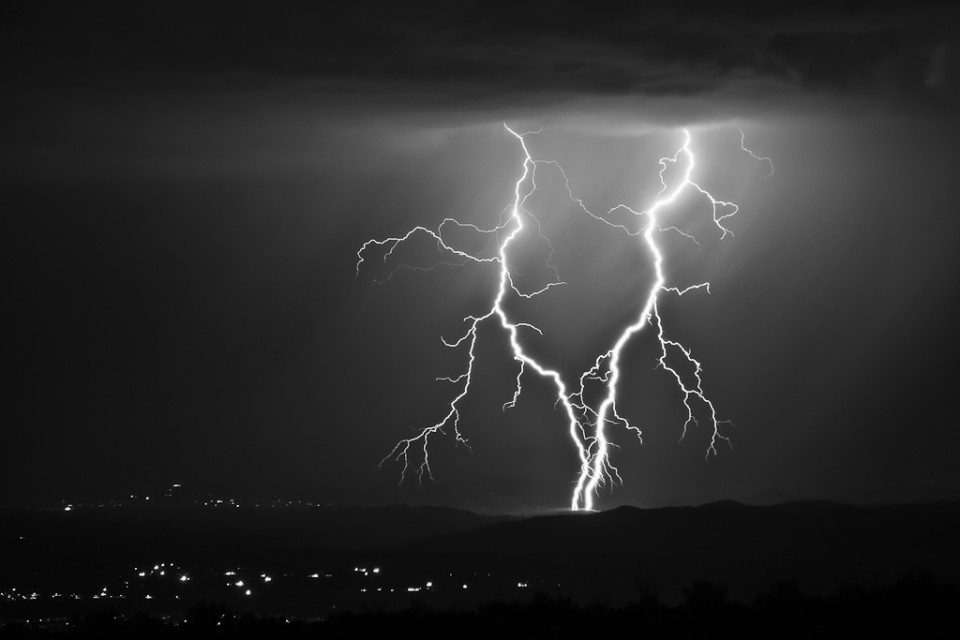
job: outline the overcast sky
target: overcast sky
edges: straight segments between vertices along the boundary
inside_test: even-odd
[[[434,378],[459,373],[464,354],[442,347],[469,313],[481,313],[496,285],[495,269],[481,265],[402,273],[376,286],[392,267],[373,262],[355,274],[356,252],[365,240],[438,224],[447,215],[489,227],[509,203],[524,155],[502,124],[543,132],[526,138],[535,158],[560,161],[585,204],[601,212],[622,201],[640,210],[656,194],[659,157],[676,152],[684,125],[693,133],[698,181],[741,207],[725,240],[706,235],[703,249],[670,243],[671,275],[682,281],[711,280],[713,293],[666,302],[663,319],[704,365],[704,388],[735,427],[732,449],[704,462],[706,432],[694,429],[682,444],[683,400],[655,364],[651,342],[641,338],[626,352],[621,407],[644,429],[644,445],[613,428],[623,486],[602,493],[598,505],[659,505],[780,497],[874,500],[960,498],[960,437],[954,407],[960,223],[955,189],[960,137],[957,11],[947,8],[836,9],[830,2],[773,10],[766,4],[669,3],[662,8],[563,7],[557,3],[283,3],[11,3],[4,4],[0,50],[4,82],[0,155],[0,206],[6,223],[7,395],[0,438],[0,505],[25,505],[121,495],[173,482],[226,493],[299,496],[339,503],[439,503],[498,510],[566,505],[579,463],[547,384],[528,377],[517,408],[503,413],[517,371],[494,324],[481,331],[475,393],[464,403],[461,428],[473,451],[436,439],[433,482],[398,486],[399,466],[376,466],[397,440],[440,418],[452,389]],[[586,219],[566,197],[555,170],[543,165],[532,206],[556,248],[554,261],[568,285],[517,314],[536,319],[546,335],[529,347],[573,377],[635,312],[651,266],[633,240]],[[424,242],[397,259],[422,267],[443,259]],[[531,243],[522,276],[537,283],[544,248]],[[739,149],[739,127],[753,150],[774,160],[775,176]],[[675,213],[693,225],[704,205],[692,198]]]

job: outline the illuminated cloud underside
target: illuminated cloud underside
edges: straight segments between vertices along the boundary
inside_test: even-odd
[[[696,159],[690,147],[690,133],[683,129],[684,143],[674,155],[660,158],[660,190],[649,208],[640,211],[622,204],[608,210],[607,215],[621,208],[645,220],[643,230],[635,232],[592,212],[575,196],[566,174],[558,162],[533,160],[526,143],[525,136],[504,125],[507,131],[518,140],[524,155],[521,176],[516,180],[510,215],[488,230],[446,217],[435,230],[418,225],[402,236],[367,240],[358,251],[357,274],[368,251],[376,247],[386,248],[382,259],[387,262],[396,248],[418,234],[432,237],[439,249],[462,263],[499,263],[499,287],[488,311],[482,315],[466,317],[467,329],[457,340],[443,342],[450,348],[467,347],[467,364],[459,376],[437,378],[460,387],[440,420],[418,430],[414,436],[400,440],[380,462],[402,461],[401,484],[410,472],[421,482],[425,475],[432,479],[429,452],[430,437],[450,428],[458,444],[469,445],[459,428],[460,412],[459,403],[470,393],[478,328],[485,321],[495,319],[506,332],[518,368],[514,393],[503,409],[514,407],[522,391],[522,380],[528,368],[552,381],[555,387],[557,402],[565,410],[571,438],[579,455],[580,469],[571,500],[571,510],[592,510],[598,486],[622,479],[610,459],[610,441],[605,430],[608,425],[620,425],[640,438],[642,431],[617,412],[616,400],[621,373],[620,358],[625,345],[649,323],[654,328],[660,347],[659,366],[672,375],[682,393],[687,415],[681,439],[691,424],[696,424],[695,403],[701,404],[711,435],[706,457],[717,454],[718,441],[730,442],[720,429],[730,422],[719,418],[715,407],[702,388],[701,365],[688,348],[666,336],[657,304],[662,291],[681,295],[701,289],[710,292],[708,281],[683,288],[667,285],[663,255],[656,241],[657,233],[674,232],[700,245],[695,237],[673,226],[661,226],[660,213],[691,188],[709,201],[712,221],[721,233],[721,239],[733,234],[723,223],[737,213],[738,205],[716,198],[692,179]],[[520,342],[520,331],[543,332],[533,324],[511,321],[503,305],[509,294],[530,299],[564,283],[557,277],[539,290],[521,291],[512,280],[507,248],[525,230],[524,217],[530,219],[542,237],[537,220],[524,206],[536,189],[536,166],[551,165],[562,174],[569,196],[589,216],[631,236],[639,236],[652,255],[655,277],[636,319],[619,334],[612,348],[598,356],[591,367],[581,374],[575,391],[569,389],[558,371],[546,367],[526,352]],[[443,237],[444,229],[451,225],[493,236],[498,240],[498,255],[485,257],[456,248]],[[606,392],[597,409],[588,406],[584,399],[588,383],[602,383]],[[685,168],[682,179],[671,190],[663,176],[669,165],[679,163]],[[768,176],[773,174],[773,161],[746,148],[741,130],[740,149],[769,168]],[[670,362],[671,355],[686,362],[693,370],[692,380],[686,380]],[[404,264],[393,270],[388,279]]]

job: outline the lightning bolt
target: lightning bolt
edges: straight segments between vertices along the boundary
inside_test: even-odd
[[[754,159],[767,165],[769,169],[768,173],[764,177],[765,179],[774,175],[774,167],[772,159],[768,157],[759,155],[745,146],[745,135],[742,129],[739,129],[740,137],[740,149],[748,154]]]
[[[580,470],[571,499],[571,510],[592,510],[598,487],[608,482],[623,482],[616,467],[610,462],[610,443],[605,427],[618,424],[640,438],[642,431],[618,413],[616,404],[622,351],[633,336],[650,323],[655,328],[660,350],[657,366],[672,375],[682,393],[687,416],[680,439],[684,438],[690,425],[698,424],[696,406],[704,408],[711,435],[705,458],[716,455],[718,442],[731,443],[721,432],[721,427],[733,423],[719,418],[715,406],[703,391],[702,365],[682,343],[666,337],[658,305],[661,292],[682,296],[697,290],[711,291],[708,281],[684,287],[668,286],[664,268],[664,257],[656,241],[656,233],[675,232],[701,246],[694,236],[674,226],[661,226],[660,214],[690,188],[703,196],[710,205],[712,221],[723,238],[734,233],[723,223],[738,212],[738,204],[718,199],[692,179],[695,163],[689,131],[682,129],[684,143],[674,155],[660,158],[660,190],[649,208],[639,212],[622,203],[608,210],[606,215],[593,214],[574,193],[566,173],[557,161],[533,160],[525,137],[539,132],[518,133],[505,124],[506,131],[517,139],[524,154],[521,174],[515,183],[512,204],[502,211],[499,225],[486,229],[446,217],[435,230],[418,225],[401,236],[367,240],[357,252],[356,269],[358,276],[367,252],[378,246],[386,249],[382,258],[385,263],[399,246],[420,234],[433,240],[439,250],[459,262],[442,261],[428,268],[399,265],[381,283],[391,279],[400,269],[429,270],[441,265],[461,265],[470,262],[499,264],[497,294],[484,314],[465,316],[466,330],[452,342],[441,338],[447,348],[466,348],[466,366],[459,375],[436,378],[459,387],[439,421],[418,429],[412,437],[401,439],[379,463],[402,462],[401,484],[411,472],[420,484],[425,476],[433,480],[430,462],[430,439],[450,428],[457,444],[470,445],[459,429],[460,403],[469,394],[473,377],[479,326],[486,321],[498,322],[508,339],[518,369],[513,393],[502,409],[514,408],[521,394],[523,378],[528,369],[554,383],[557,404],[563,407],[568,423],[568,431],[580,459]],[[622,331],[611,348],[596,358],[591,368],[581,374],[577,389],[570,392],[558,371],[548,368],[529,355],[520,342],[521,329],[543,334],[539,328],[529,323],[511,321],[503,305],[510,294],[529,300],[565,283],[552,265],[555,278],[539,289],[524,292],[515,284],[509,264],[509,245],[531,224],[554,253],[536,218],[525,206],[536,189],[537,165],[549,165],[559,170],[570,198],[589,216],[633,237],[639,236],[652,255],[655,277],[635,321]],[[499,247],[495,255],[486,256],[457,249],[444,236],[444,229],[451,225],[495,238]],[[639,232],[610,221],[608,216],[621,208],[646,221]],[[604,385],[605,394],[597,410],[587,405],[585,398],[587,386],[595,381]],[[670,165],[684,166],[683,178],[671,189],[664,176]],[[773,176],[773,161],[748,149],[741,129],[740,149],[756,160],[767,163]],[[687,380],[671,362],[677,357],[694,370]]]
[[[564,283],[558,279],[537,290],[526,292],[520,290],[514,283],[509,266],[507,253],[509,246],[524,228],[523,215],[537,221],[523,205],[536,189],[535,171],[536,165],[526,145],[525,137],[504,124],[507,131],[518,140],[524,153],[522,172],[514,187],[514,198],[508,219],[492,229],[482,229],[473,225],[465,225],[482,234],[507,234],[499,243],[499,250],[496,256],[483,258],[459,250],[447,244],[442,235],[444,224],[448,222],[461,224],[446,218],[435,231],[422,227],[416,227],[403,236],[369,240],[358,250],[357,273],[364,260],[364,252],[372,246],[388,246],[384,259],[388,258],[396,247],[417,233],[425,234],[434,239],[441,250],[453,254],[466,261],[500,263],[499,284],[492,306],[482,315],[464,317],[468,329],[453,343],[442,338],[445,347],[456,348],[467,343],[467,368],[458,376],[437,379],[461,385],[460,390],[449,403],[446,413],[439,421],[422,429],[412,437],[400,440],[392,450],[380,462],[381,467],[387,460],[403,461],[401,483],[414,465],[418,483],[426,476],[433,479],[429,455],[429,439],[450,425],[456,442],[470,447],[459,429],[460,412],[459,404],[469,393],[472,380],[478,327],[485,321],[496,318],[508,335],[514,359],[519,365],[514,394],[510,400],[503,405],[504,409],[514,407],[522,390],[522,377],[528,367],[540,375],[551,379],[556,387],[558,400],[564,407],[571,426],[571,436],[576,444],[582,465],[588,464],[587,451],[577,430],[581,423],[559,372],[545,367],[527,354],[519,342],[520,329],[532,330],[542,335],[542,330],[531,324],[511,321],[502,305],[509,291],[523,298],[530,299]],[[411,455],[416,448],[421,451],[420,464],[411,463]],[[523,186],[530,175],[530,186],[525,192]]]

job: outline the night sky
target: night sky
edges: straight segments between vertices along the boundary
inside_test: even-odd
[[[524,156],[502,124],[543,132],[527,138],[533,156],[562,163],[578,196],[601,213],[621,201],[640,209],[657,193],[657,158],[675,153],[686,125],[693,136],[700,183],[741,206],[726,239],[705,235],[703,249],[671,243],[672,273],[687,283],[709,278],[713,293],[671,300],[662,312],[672,331],[704,365],[704,389],[735,427],[732,448],[705,462],[706,431],[694,429],[678,444],[684,418],[682,400],[641,338],[627,350],[621,409],[644,430],[644,445],[614,427],[614,458],[625,484],[600,494],[598,506],[695,504],[725,498],[751,502],[805,498],[866,502],[960,499],[960,431],[957,420],[960,200],[955,192],[960,155],[960,15],[956,9],[920,7],[837,9],[834,3],[651,3],[623,8],[599,4],[455,2],[5,3],[0,11],[0,207],[4,221],[5,397],[0,442],[0,506],[48,505],[146,491],[175,482],[228,495],[295,496],[333,503],[418,503],[503,511],[565,507],[579,464],[547,384],[530,376],[516,408],[503,413],[517,371],[495,324],[481,330],[475,389],[462,406],[461,428],[473,451],[440,437],[432,454],[435,482],[398,484],[400,467],[378,464],[397,440],[441,418],[452,389],[434,378],[459,373],[464,356],[440,343],[463,330],[462,316],[483,311],[496,285],[495,269],[475,265],[402,272],[378,286],[396,263],[355,265],[361,244],[451,217],[490,227],[509,203]],[[525,311],[547,334],[530,347],[573,377],[636,311],[650,267],[634,241],[586,220],[547,166],[532,205],[556,249],[554,262],[569,285]],[[396,260],[425,268],[445,258],[426,242],[409,246]],[[543,247],[531,246],[521,277],[542,284]],[[740,150],[739,127],[751,149],[774,160],[775,176]]]

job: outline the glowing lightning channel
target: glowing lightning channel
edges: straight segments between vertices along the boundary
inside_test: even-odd
[[[731,442],[720,431],[721,425],[733,423],[719,418],[713,402],[705,395],[702,384],[702,365],[682,343],[666,338],[658,306],[659,292],[670,292],[681,296],[699,289],[711,292],[708,281],[682,288],[666,284],[663,255],[655,240],[655,232],[673,231],[701,246],[694,236],[674,226],[661,227],[658,213],[675,202],[688,187],[705,196],[710,204],[712,221],[721,234],[721,239],[733,233],[723,223],[739,211],[737,204],[718,199],[692,179],[695,162],[689,131],[683,129],[684,145],[672,156],[660,158],[660,190],[650,208],[639,212],[623,204],[610,208],[608,215],[621,208],[647,221],[641,233],[592,213],[574,194],[564,169],[555,161],[535,161],[528,150],[524,134],[519,134],[505,124],[505,129],[519,141],[524,153],[523,170],[515,185],[510,215],[495,228],[484,229],[447,218],[434,231],[418,225],[402,236],[368,240],[357,253],[357,274],[364,259],[364,252],[373,246],[388,247],[382,259],[386,261],[397,247],[418,233],[433,238],[440,250],[462,259],[459,263],[441,262],[437,264],[499,263],[499,288],[490,308],[484,315],[463,318],[469,327],[456,341],[443,343],[453,349],[467,343],[467,368],[458,376],[437,379],[462,386],[439,421],[398,442],[380,463],[402,460],[401,484],[414,465],[419,483],[425,474],[432,479],[429,457],[429,438],[451,425],[456,443],[470,446],[459,430],[459,403],[468,395],[472,379],[478,328],[481,323],[496,316],[508,336],[514,359],[519,365],[514,393],[502,408],[514,407],[521,393],[523,376],[527,367],[552,380],[557,390],[557,403],[563,406],[569,422],[569,433],[578,452],[581,468],[571,500],[571,510],[593,510],[593,496],[602,483],[622,480],[610,460],[610,443],[604,426],[619,424],[639,437],[642,431],[616,412],[617,389],[621,374],[620,357],[625,346],[648,322],[655,326],[660,348],[658,366],[672,375],[682,393],[687,414],[681,441],[691,424],[697,424],[694,408],[696,401],[707,408],[711,437],[706,456],[717,455],[717,441]],[[529,323],[510,321],[502,304],[509,293],[529,299],[563,284],[554,268],[555,279],[537,291],[523,292],[514,284],[508,261],[508,247],[524,228],[524,215],[536,222],[538,235],[554,250],[539,228],[539,221],[524,207],[527,200],[536,190],[536,165],[553,165],[562,175],[570,198],[589,216],[631,236],[640,236],[654,257],[655,278],[636,320],[621,333],[612,348],[597,358],[591,368],[580,375],[578,391],[569,392],[559,373],[540,364],[525,352],[518,339],[521,327],[542,334],[540,329]],[[504,235],[496,256],[483,257],[456,249],[442,237],[445,225],[454,225],[483,234]],[[596,411],[584,401],[586,385],[593,380],[604,384],[607,393]],[[664,177],[669,164],[680,163],[682,155],[685,168],[682,180],[671,191]],[[693,368],[692,381],[687,381],[669,361],[673,353]],[[771,168],[766,177],[774,174],[771,158],[757,155],[745,146],[745,137],[741,129],[740,149]],[[410,456],[418,448],[422,453],[420,464],[413,463]],[[524,192],[523,186],[529,178],[530,187]],[[406,267],[418,271],[428,268]],[[398,266],[385,280],[397,272]]]
[[[739,129],[740,137],[740,148],[754,159],[765,164],[769,167],[769,172],[763,177],[766,178],[773,176],[775,172],[773,162],[771,158],[765,156],[761,156],[745,146],[745,135],[742,129]]]
[[[457,443],[470,446],[459,430],[459,402],[469,394],[472,378],[478,327],[482,322],[496,316],[508,334],[514,360],[519,364],[515,390],[511,399],[503,405],[504,409],[515,406],[522,389],[521,380],[527,366],[553,381],[556,387],[558,400],[564,407],[571,425],[571,436],[576,444],[582,465],[588,465],[587,450],[581,442],[578,430],[580,423],[559,372],[545,367],[524,352],[518,338],[520,328],[527,328],[543,335],[540,329],[529,323],[510,321],[503,307],[504,300],[509,290],[523,298],[532,298],[564,283],[558,279],[533,292],[523,292],[514,284],[510,271],[507,256],[508,247],[524,228],[522,213],[537,221],[523,206],[536,189],[535,173],[536,165],[529,152],[523,135],[504,124],[507,131],[519,140],[524,153],[523,171],[514,188],[514,199],[508,220],[495,228],[487,230],[467,224],[480,233],[500,233],[513,226],[500,244],[498,255],[490,258],[480,258],[453,248],[442,237],[443,223],[456,222],[446,218],[435,232],[418,226],[403,236],[367,241],[358,252],[357,271],[364,260],[363,253],[369,246],[388,246],[387,258],[397,246],[419,231],[435,239],[439,247],[464,259],[479,262],[496,262],[500,264],[499,287],[491,308],[481,316],[467,316],[468,330],[454,342],[441,339],[447,347],[456,348],[467,342],[468,357],[466,370],[457,377],[446,377],[437,379],[457,384],[462,383],[462,388],[449,404],[447,413],[437,422],[420,430],[415,436],[401,440],[380,462],[381,467],[387,460],[403,461],[402,483],[411,467],[411,450],[418,446],[422,452],[422,460],[417,467],[417,478],[420,483],[425,474],[433,480],[429,459],[429,438],[450,425]],[[531,187],[524,194],[522,188],[529,175]]]
[[[709,282],[683,288],[666,286],[666,278],[663,267],[664,257],[654,237],[655,232],[665,230],[659,226],[658,215],[661,209],[674,203],[688,187],[694,189],[707,198],[711,206],[713,222],[721,233],[721,239],[732,233],[722,222],[739,212],[736,204],[718,199],[691,179],[696,159],[690,148],[690,133],[684,128],[684,143],[674,156],[661,158],[661,188],[652,205],[646,211],[636,212],[624,205],[619,205],[638,215],[646,215],[647,223],[642,235],[644,243],[654,256],[655,280],[635,321],[622,332],[612,348],[596,360],[594,366],[581,377],[581,394],[586,379],[599,379],[606,383],[606,394],[597,411],[589,465],[582,467],[572,499],[571,508],[593,510],[593,497],[599,484],[612,476],[620,477],[616,469],[609,461],[609,443],[604,430],[610,416],[639,435],[641,431],[619,415],[616,409],[618,385],[621,376],[620,357],[625,345],[649,322],[654,320],[658,328],[657,336],[662,350],[658,365],[673,375],[684,396],[683,402],[688,413],[683,432],[684,436],[689,425],[697,422],[691,400],[697,399],[708,408],[712,434],[706,456],[716,455],[716,441],[721,439],[729,443],[729,439],[720,433],[720,425],[730,423],[718,418],[714,405],[703,392],[701,376],[702,366],[682,344],[665,338],[657,304],[660,291],[670,291],[680,296],[703,287],[709,294]],[[680,352],[685,360],[694,367],[695,385],[689,386],[675,368],[668,364],[669,350]],[[669,163],[679,163],[681,154],[686,159],[686,166],[682,181],[670,192],[664,176]],[[607,369],[602,378],[599,373],[605,364]],[[721,209],[729,209],[728,213],[721,213]]]

